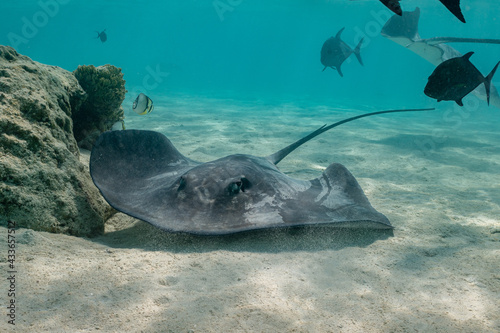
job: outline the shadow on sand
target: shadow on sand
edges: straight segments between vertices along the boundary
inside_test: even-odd
[[[221,250],[245,252],[261,252],[272,253],[296,251],[316,251],[330,249],[337,250],[347,247],[365,247],[379,240],[386,239],[394,235],[392,230],[354,229],[346,229],[324,226],[310,226],[256,230],[221,236],[203,236],[180,233],[173,233],[162,231],[144,222],[130,218],[132,226],[124,229],[106,233],[105,235],[94,238],[93,241],[114,248],[138,248],[153,251],[168,251],[176,253],[207,252]]]

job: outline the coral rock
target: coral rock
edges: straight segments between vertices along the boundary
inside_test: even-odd
[[[37,230],[66,233],[81,236],[92,236],[103,232],[105,219],[110,215],[110,208],[105,204],[92,182],[85,165],[80,162],[80,153],[72,131],[71,112],[79,107],[85,98],[85,94],[72,73],[63,69],[38,63],[25,56],[19,55],[12,47],[0,46],[0,223],[4,224],[6,220],[14,220],[18,227],[25,227]]]
[[[73,112],[72,117],[74,124],[74,134],[79,147],[90,150],[98,137],[102,132],[110,130],[113,124],[124,119],[124,112],[121,105],[125,97],[126,90],[125,83],[121,69],[111,65],[106,65],[97,67],[84,65],[79,67],[73,72],[81,86],[88,95],[82,106]]]

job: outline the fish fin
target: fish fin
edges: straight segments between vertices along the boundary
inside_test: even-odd
[[[336,39],[340,39],[340,37],[345,28],[344,26],[343,28],[339,30],[335,37]]]
[[[498,62],[491,72],[488,75],[485,79],[485,85],[487,97],[487,102],[489,106],[490,94],[490,90],[491,82],[492,78],[496,71],[500,63],[500,62]]]
[[[465,19],[462,13],[460,6],[460,0],[439,0],[450,12],[458,18],[461,22],[466,23]]]
[[[460,106],[463,106],[463,103],[461,99],[457,100],[456,99],[456,103]]]
[[[386,7],[396,14],[400,16],[402,16],[402,11],[401,7],[399,3],[400,0],[380,0]]]
[[[472,52],[469,52],[462,56],[463,59],[468,60],[469,60],[469,58],[475,53],[471,51]]]
[[[354,53],[356,56],[359,62],[363,67],[364,65],[361,56],[360,51],[361,45],[364,39],[363,37],[359,42],[355,49],[354,48]]]
[[[323,70],[322,71],[322,72],[326,70],[327,66],[325,66]]]
[[[343,77],[343,73],[342,73],[340,65],[336,68],[336,69],[341,77]]]

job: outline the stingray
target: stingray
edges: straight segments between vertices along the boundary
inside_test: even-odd
[[[450,12],[462,22],[464,23],[466,22],[461,10],[460,5],[460,0],[439,0]],[[400,16],[401,16],[403,12],[399,3],[400,0],[380,0],[384,5],[396,14]]]
[[[356,56],[360,64],[363,65],[362,59],[360,53],[360,48],[363,41],[363,37],[359,42],[354,50],[341,39],[341,34],[345,28],[342,28],[336,35],[335,37],[331,37],[325,41],[322,47],[320,61],[324,66],[323,71],[328,67],[332,68],[337,70],[340,76],[343,77],[343,72],[342,74],[341,67],[342,63],[354,53]]]
[[[437,66],[446,60],[463,56],[460,52],[445,43],[473,43],[500,44],[500,39],[459,38],[455,37],[437,37],[426,39],[422,39],[418,32],[418,27],[420,15],[420,9],[417,7],[413,12],[404,11],[402,16],[394,15],[386,22],[381,31],[381,35],[402,46],[418,55],[432,64]],[[490,87],[490,104],[500,108],[500,97],[493,83]],[[485,87],[482,85],[473,91],[474,95],[486,101],[487,97]]]
[[[350,228],[392,229],[389,219],[373,208],[353,175],[342,164],[332,163],[320,177],[309,181],[294,179],[282,173],[276,166],[279,162],[298,147],[315,137],[341,124],[365,117],[384,113],[433,110],[429,109],[380,111],[356,116],[322,127],[279,151],[264,157],[242,154],[231,155],[206,163],[197,162],[186,157],[179,152],[167,137],[160,133],[146,130],[128,130],[104,132],[98,139],[91,153],[90,172],[94,182],[107,202],[117,210],[145,221],[163,230],[205,235],[218,235],[258,229],[322,224]]]

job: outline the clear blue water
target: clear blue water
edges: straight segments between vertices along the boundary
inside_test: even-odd
[[[39,62],[56,65],[71,71],[81,64],[112,64],[123,69],[132,100],[138,91],[160,96],[177,93],[249,100],[266,100],[276,103],[304,100],[319,104],[361,106],[370,105],[383,108],[437,106],[436,102],[423,95],[423,88],[434,66],[378,34],[383,24],[392,14],[377,0],[355,1],[311,1],[301,0],[281,1],[213,0],[155,1],[22,1],[0,3],[0,44],[12,45],[20,52]],[[461,23],[436,0],[405,0],[402,8],[412,10],[417,6],[421,7],[420,33],[423,38],[443,36],[489,38],[499,37],[500,23],[493,11],[498,5],[491,1],[462,1],[462,8],[468,24]],[[353,48],[361,36],[366,37],[361,53],[365,66],[361,66],[353,56],[343,65],[344,77],[329,69],[323,72],[319,54],[323,42],[342,28],[346,28],[342,37]],[[472,62],[486,75],[499,59],[500,45],[454,44],[460,52],[476,51]],[[104,44],[95,38],[96,32],[105,29],[109,38]],[[162,73],[158,82],[148,79],[150,71]],[[216,8],[215,3],[227,4],[226,11]]]
[[[365,112],[385,109],[436,107],[434,112],[371,117],[342,126],[311,141],[286,158],[278,167],[292,178],[315,179],[332,162],[342,163],[354,174],[373,206],[387,217],[396,228],[394,237],[371,243],[356,235],[352,238],[318,229],[295,234],[273,234],[245,238],[203,239],[167,233],[118,217],[107,233],[96,240],[76,239],[45,234],[19,250],[23,282],[19,284],[21,320],[33,331],[77,331],[94,327],[100,331],[199,332],[281,331],[320,332],[410,332],[499,332],[498,308],[498,249],[500,230],[500,110],[475,97],[466,97],[462,109],[452,102],[437,102],[422,93],[434,66],[408,50],[380,35],[380,29],[392,13],[376,0],[157,0],[153,1],[117,0],[4,0],[0,2],[0,44],[9,45],[34,60],[73,71],[80,65],[113,65],[122,68],[128,91],[124,104],[127,128],[153,129],[166,134],[184,155],[202,162],[241,152],[264,156],[273,153],[324,124]],[[422,9],[419,30],[422,39],[443,36],[500,39],[500,2],[496,0],[461,0],[461,5],[467,24],[461,23],[436,0],[402,0],[404,10]],[[343,79],[332,69],[323,70],[319,53],[324,41],[344,27],[343,40],[353,48],[363,36],[362,67],[353,55],[343,66]],[[500,59],[500,44],[449,44],[462,53],[473,51],[472,63],[486,76]],[[156,110],[146,116],[139,116],[130,109],[139,91],[153,98]],[[109,39],[103,44],[95,36],[105,28]],[[219,14],[213,3],[225,3],[227,11]],[[500,88],[500,70],[492,80]]]

